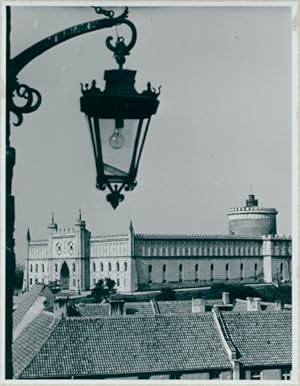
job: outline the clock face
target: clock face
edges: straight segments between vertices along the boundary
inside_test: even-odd
[[[74,252],[74,245],[72,241],[71,240],[68,244],[68,251],[71,256]]]
[[[62,246],[61,242],[57,242],[56,245],[56,251],[59,256],[62,252]]]

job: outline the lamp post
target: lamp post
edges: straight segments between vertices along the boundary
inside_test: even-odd
[[[134,81],[135,71],[122,69],[126,58],[136,41],[137,34],[135,26],[128,18],[128,11],[127,6],[122,14],[115,17],[113,10],[106,10],[101,7],[94,7],[97,14],[103,14],[105,18],[94,20],[68,28],[44,39],[26,49],[15,57],[11,58],[10,51],[11,7],[6,5],[6,25],[7,29],[6,40],[6,321],[5,325],[6,339],[5,343],[6,353],[6,379],[12,379],[13,375],[12,356],[12,321],[13,285],[15,270],[14,235],[15,211],[12,189],[13,170],[15,163],[15,150],[10,144],[10,113],[14,113],[17,119],[13,124],[17,126],[21,125],[25,114],[33,112],[39,108],[42,100],[41,94],[36,90],[25,84],[19,83],[17,76],[22,69],[35,58],[53,47],[77,36],[98,30],[123,24],[129,27],[132,34],[130,43],[126,45],[124,38],[118,37],[115,46],[111,43],[113,39],[110,35],[106,40],[107,47],[113,52],[120,69],[105,71],[106,88],[102,91],[96,87],[96,82],[92,81],[91,86],[82,86],[81,111],[85,113],[88,119],[96,165],[96,186],[103,191],[107,186],[110,190],[107,199],[115,209],[124,198],[122,189],[131,190],[135,187],[137,171],[151,116],[155,113],[159,103],[157,99],[159,94],[148,82],[147,89],[139,95],[134,88]],[[16,101],[16,97],[24,101],[20,106]],[[138,121],[137,127],[133,127],[134,120]],[[108,147],[114,153],[109,155]],[[127,167],[125,162],[127,158]]]

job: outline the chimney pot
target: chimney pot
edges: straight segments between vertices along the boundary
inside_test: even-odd
[[[62,319],[68,316],[67,311],[67,307],[68,299],[66,298],[56,298],[54,301],[53,311],[55,320],[56,319]]]
[[[204,313],[205,311],[205,300],[202,298],[192,298],[192,313]]]
[[[230,296],[229,292],[222,292],[222,302],[225,306],[226,305],[230,304]]]
[[[252,298],[253,297],[248,297],[246,298],[247,304],[247,311],[260,311],[261,309],[261,298],[256,298],[258,297]]]
[[[111,297],[109,300],[109,316],[114,316],[123,315],[124,313],[124,304],[125,302],[123,298],[119,297]]]
[[[276,299],[275,302],[275,310],[278,311],[283,309],[284,307],[284,306],[281,300],[280,299]]]

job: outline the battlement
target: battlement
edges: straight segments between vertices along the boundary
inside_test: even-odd
[[[117,241],[116,239],[128,240],[129,239],[129,235],[127,234],[116,234],[112,235],[102,235],[92,236],[91,238],[91,242],[95,242],[100,240],[105,241],[105,240],[110,241]]]
[[[261,207],[262,208],[256,207],[249,207],[245,206],[243,207],[239,207],[231,208],[228,212],[228,214],[238,212],[254,212],[252,213],[262,212],[266,213],[268,212],[273,214],[273,213],[277,214],[278,213],[276,209],[275,208]]]
[[[190,239],[241,239],[245,239],[250,240],[248,239],[261,240],[261,236],[250,236],[221,234],[135,234],[135,239]]]
[[[48,244],[48,240],[31,240],[29,243],[29,245],[33,247],[34,246],[44,246]]]

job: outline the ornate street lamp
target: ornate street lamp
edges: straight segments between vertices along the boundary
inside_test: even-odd
[[[102,92],[98,89],[93,81],[90,87],[82,87],[83,96],[81,100],[81,110],[86,113],[89,120],[97,171],[97,187],[104,190],[107,185],[111,192],[107,198],[115,209],[124,196],[120,193],[123,188],[130,190],[136,185],[135,179],[150,120],[151,115],[155,113],[158,105],[157,97],[159,93],[152,89],[149,83],[146,91],[141,94],[137,93],[134,88],[134,81],[135,71],[123,70],[126,55],[128,55],[136,40],[136,30],[134,24],[128,20],[128,8],[122,14],[115,17],[113,11],[94,6],[96,13],[103,14],[105,18],[94,20],[71,27],[50,36],[38,42],[11,59],[10,51],[11,7],[6,4],[6,114],[6,261],[6,283],[5,328],[6,332],[5,347],[6,356],[5,371],[7,380],[13,377],[12,358],[12,309],[13,285],[15,268],[14,235],[15,212],[14,199],[12,192],[12,183],[16,152],[10,143],[10,113],[14,113],[17,119],[14,125],[18,126],[22,124],[24,115],[33,112],[39,108],[42,98],[39,91],[19,82],[18,75],[23,68],[35,58],[59,44],[83,34],[106,28],[126,24],[132,30],[132,38],[130,43],[126,45],[123,38],[118,38],[115,48],[111,43],[112,37],[107,37],[107,47],[112,49],[119,64],[120,69],[105,71],[106,89]],[[110,144],[113,155],[109,157],[107,144]],[[138,122],[134,129],[134,119]],[[19,104],[21,98],[23,103]]]
[[[108,188],[110,192],[106,197],[114,209],[124,200],[124,196],[121,192],[123,188],[127,191],[133,190],[137,183],[136,179],[138,167],[150,122],[151,116],[155,114],[159,103],[157,99],[159,94],[148,81],[146,90],[139,94],[134,87],[136,71],[124,69],[125,57],[136,42],[136,30],[133,24],[127,20],[125,24],[129,26],[132,32],[132,38],[129,44],[125,45],[123,37],[118,37],[115,47],[110,43],[112,37],[108,37],[106,41],[107,47],[114,52],[115,59],[119,65],[119,69],[105,71],[104,78],[106,82],[105,88],[102,92],[96,85],[95,79],[90,85],[81,86],[83,95],[80,100],[81,106],[81,111],[85,113],[88,121],[96,166],[96,187],[101,190]]]

